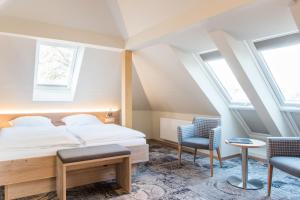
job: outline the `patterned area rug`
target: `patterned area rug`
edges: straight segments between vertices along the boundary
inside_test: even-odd
[[[249,176],[263,181],[265,185],[264,189],[258,190],[246,191],[230,186],[226,181],[227,177],[234,175],[241,176],[241,163],[239,157],[225,161],[221,170],[216,160],[214,168],[215,172],[213,179],[209,175],[209,162],[208,158],[199,156],[195,165],[191,154],[183,153],[183,166],[177,167],[176,150],[153,143],[150,146],[150,162],[138,166],[137,173],[133,179],[132,193],[128,195],[118,195],[117,190],[117,186],[113,182],[99,183],[76,188],[68,191],[68,200],[99,200],[103,199],[124,200],[247,200],[271,200],[300,200],[300,179],[295,178],[275,169],[274,172],[272,194],[271,198],[266,197],[267,166],[254,160],[249,160]],[[23,198],[23,200],[57,200],[56,193],[51,193],[35,196],[28,198]],[[1,189],[1,199],[3,199],[3,189]]]

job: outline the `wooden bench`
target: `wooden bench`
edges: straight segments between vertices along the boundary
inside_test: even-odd
[[[89,147],[70,149],[60,150],[57,153],[56,187],[58,199],[62,200],[66,200],[67,173],[71,171],[79,171],[83,169],[99,167],[99,166],[114,165],[116,166],[116,180],[119,185],[127,193],[131,193],[131,172],[130,151],[125,147],[115,144],[110,145],[106,145]]]

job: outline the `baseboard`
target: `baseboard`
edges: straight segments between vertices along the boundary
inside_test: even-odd
[[[178,148],[178,143],[165,140],[151,139],[147,140],[150,141],[156,142],[169,147],[176,149]],[[240,157],[240,154],[236,154],[232,155],[220,158],[222,159],[222,161],[225,160],[237,157]],[[192,148],[186,147],[182,147],[182,151],[190,153],[194,153],[194,149]],[[209,156],[209,154],[200,150],[198,150],[197,153],[198,155]],[[218,157],[216,156],[213,157],[216,159],[218,159]]]
[[[146,141],[150,141],[156,142],[169,147],[176,149],[178,148],[178,143],[170,141],[158,139],[149,139]],[[238,157],[241,157],[241,155],[239,152],[238,154],[234,154],[229,156],[221,157],[222,161]],[[260,162],[267,163],[267,160],[262,158],[250,155],[249,154],[249,158],[254,159]],[[187,147],[182,147],[182,150],[189,153],[194,153],[194,149]],[[205,152],[201,151],[198,150],[198,154],[205,156],[209,156],[209,154]],[[214,156],[214,158],[218,159],[217,156]]]

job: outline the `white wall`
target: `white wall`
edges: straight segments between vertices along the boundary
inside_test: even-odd
[[[133,128],[142,132],[146,134],[147,138],[150,139],[160,140],[160,118],[166,118],[183,120],[190,121],[192,122],[193,118],[197,116],[200,116],[200,114],[192,113],[185,113],[167,112],[161,111],[141,110],[134,110],[133,113]]]
[[[152,111],[148,110],[134,110],[133,113],[133,129],[134,129],[138,130],[142,132],[146,135],[147,139],[154,139],[152,135],[153,131],[152,115]]]
[[[160,139],[160,118],[166,118],[184,120],[189,121],[193,122],[192,121],[195,116],[199,116],[201,114],[185,113],[167,112],[157,111],[153,111],[152,114],[152,133],[151,137],[154,139]]]
[[[97,109],[120,108],[121,90],[120,83],[121,75],[121,60],[120,53],[87,48],[85,52],[78,83],[77,90],[75,96],[74,102],[32,102],[33,88],[33,82],[35,62],[35,55],[36,41],[34,40],[0,35],[0,89],[1,93],[0,104],[0,111],[5,111],[12,110],[16,111],[25,110],[62,109]]]

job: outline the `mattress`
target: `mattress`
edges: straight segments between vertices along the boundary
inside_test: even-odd
[[[81,139],[76,136],[72,133],[64,126],[60,126],[58,127],[54,127],[50,129],[46,128],[38,128],[18,129],[18,130],[14,128],[2,129],[0,133],[0,143],[4,144],[0,146],[0,161],[4,161],[48,156],[52,156],[56,155],[57,150],[79,147],[102,145],[111,144],[118,144],[129,147],[134,146],[142,145],[146,144],[146,140],[142,133],[139,134],[140,137],[127,137],[129,138],[120,137],[118,141],[115,137],[110,140],[107,138],[102,141],[97,140],[88,142],[85,142]],[[65,143],[59,142],[55,144],[54,142],[61,139],[66,141]],[[134,130],[125,128],[124,130],[128,131],[132,130],[134,133]],[[86,134],[92,135],[92,133],[86,131]]]
[[[75,148],[73,147],[68,147],[62,146],[60,147],[56,146],[58,147],[38,148],[39,147],[33,148],[27,148],[21,149],[23,148],[11,149],[4,149],[0,148],[0,162],[3,161],[13,160],[20,159],[31,158],[47,156],[52,156],[56,155],[57,150],[72,148]],[[77,147],[93,146],[111,144],[119,144],[126,147],[142,145],[146,144],[146,139],[144,138],[140,138],[142,139],[130,139],[122,141],[107,142],[101,143],[95,143],[87,145],[81,145]]]

